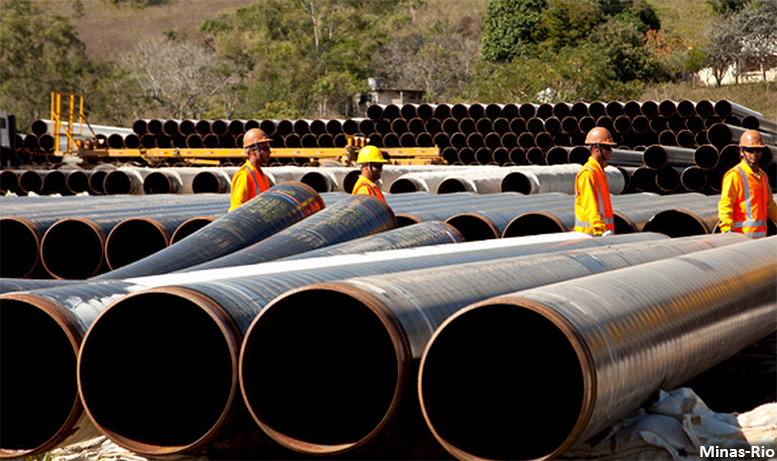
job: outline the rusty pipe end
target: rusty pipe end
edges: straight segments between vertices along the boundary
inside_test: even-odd
[[[500,237],[501,233],[498,227],[494,224],[492,220],[481,214],[475,213],[460,213],[447,219],[445,223],[457,229],[466,242],[482,240],[495,239]]]
[[[196,232],[207,225],[215,221],[218,218],[204,216],[206,217],[196,217],[186,220],[177,227],[170,239],[169,245],[171,245]]]
[[[410,347],[398,320],[384,304],[369,294],[349,285],[341,283],[320,283],[292,290],[273,301],[255,318],[248,330],[240,352],[240,387],[249,412],[265,433],[282,445],[295,451],[311,454],[337,454],[362,446],[384,431],[394,419],[404,400],[403,394],[410,389],[411,357]]]
[[[513,219],[505,228],[502,234],[502,238],[544,234],[551,233],[566,232],[570,230],[563,221],[552,213],[544,212],[528,212],[520,215]]]
[[[673,238],[707,234],[713,233],[712,231],[704,220],[696,214],[692,212],[680,209],[670,209],[658,213],[650,218],[643,228],[643,232],[652,232],[661,233]]]
[[[586,345],[571,323],[560,314],[538,302],[508,295],[480,302],[463,309],[444,321],[435,332],[422,357],[419,371],[418,390],[422,413],[435,438],[455,457],[462,460],[511,459],[551,459],[562,453],[580,437],[591,417],[595,401],[596,382],[592,357]],[[530,422],[521,422],[530,414]]]
[[[155,455],[182,453],[203,445],[220,433],[234,416],[238,397],[237,362],[241,334],[227,313],[211,299],[197,292],[182,287],[167,287],[145,290],[128,295],[109,306],[99,315],[85,336],[80,349],[77,367],[78,385],[85,411],[98,429],[116,443],[136,453]],[[106,366],[110,364],[108,373],[124,370],[117,379],[106,375]]]
[[[0,222],[0,259],[0,276],[7,278],[24,278],[33,274],[40,261],[41,234],[37,227],[27,219],[19,217],[1,217]]]
[[[168,230],[157,220],[150,218],[137,217],[125,219],[114,226],[111,230],[105,242],[105,258],[111,270],[130,264],[167,247],[170,243],[171,238]]]
[[[77,354],[83,334],[80,324],[72,315],[50,300],[42,296],[25,293],[8,293],[0,297],[0,373],[4,380],[0,389],[0,400],[2,407],[0,414],[0,459],[21,458],[50,450],[70,436],[82,415],[82,407],[79,399],[75,371]]]
[[[83,218],[66,218],[56,222],[46,231],[41,242],[41,259],[44,267],[51,276],[57,279],[85,279],[97,274],[103,266],[104,258],[104,249],[106,238],[103,229],[92,220]]]

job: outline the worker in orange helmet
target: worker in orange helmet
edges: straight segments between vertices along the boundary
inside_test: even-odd
[[[354,186],[352,192],[355,195],[360,194],[376,196],[385,202],[385,198],[382,193],[377,183],[377,181],[381,178],[383,165],[388,162],[377,147],[368,145],[362,148],[357,157],[357,164],[359,164],[361,169],[361,173]]]
[[[767,219],[777,222],[777,209],[766,173],[758,167],[765,145],[760,132],[756,130],[746,130],[740,137],[739,143],[741,162],[725,173],[722,184],[718,212],[720,222],[719,227],[721,232],[733,232],[742,233],[753,238],[765,237],[767,233]]]
[[[608,236],[614,234],[614,218],[610,198],[608,181],[604,169],[611,156],[613,147],[615,143],[610,132],[602,127],[594,127],[586,136],[585,143],[589,148],[591,154],[587,162],[577,174],[575,182],[575,231],[590,234],[594,236]]]
[[[262,166],[268,163],[271,154],[270,145],[271,140],[261,129],[253,128],[246,132],[243,139],[243,144],[248,157],[246,163],[241,166],[232,178],[232,188],[230,202],[230,212],[270,187],[270,182],[262,170]]]

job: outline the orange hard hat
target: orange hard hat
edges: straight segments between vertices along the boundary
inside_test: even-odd
[[[259,143],[267,142],[271,142],[270,138],[266,136],[265,132],[258,128],[252,128],[247,131],[244,136],[243,141],[243,146],[246,148]]]
[[[585,145],[593,145],[598,144],[615,146],[616,144],[613,140],[611,133],[605,128],[601,127],[595,127],[588,132],[585,141]]]
[[[762,135],[759,131],[755,130],[747,130],[741,135],[739,143],[739,147],[760,148],[766,147],[763,141]]]

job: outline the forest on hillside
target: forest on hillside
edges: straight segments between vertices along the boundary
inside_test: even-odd
[[[0,0],[0,109],[15,114],[21,132],[36,118],[48,118],[51,91],[84,94],[90,123],[129,126],[137,118],[167,118],[282,119],[359,117],[353,96],[367,91],[367,78],[379,76],[388,87],[423,90],[426,103],[489,102],[509,103],[610,100],[625,101],[638,98],[649,88],[669,88],[689,82],[696,71],[710,66],[718,79],[732,65],[740,71],[777,66],[777,0],[705,0],[714,17],[700,40],[691,41],[663,29],[660,15],[647,0],[263,0],[204,20],[192,34],[169,30],[137,38],[133,47],[104,60],[87,55],[72,18],[84,13],[82,0],[67,0],[74,11],[67,16],[43,10],[33,0]],[[163,7],[171,0],[100,0],[117,9],[135,8],[149,11]]]

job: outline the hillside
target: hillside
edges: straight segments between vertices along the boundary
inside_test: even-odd
[[[118,8],[104,0],[81,0],[85,8],[83,17],[76,17],[69,1],[61,0],[32,0],[45,10],[70,17],[87,49],[87,53],[93,58],[109,60],[129,50],[139,39],[157,36],[167,32],[173,32],[183,37],[193,35],[204,19],[251,4],[256,0],[171,0],[165,5],[140,9],[128,7]],[[697,87],[688,85],[666,84],[647,88],[640,99],[711,100],[728,99],[762,113],[768,119],[777,120],[777,83],[764,83],[715,88]],[[660,17],[665,33],[677,36],[693,44],[703,41],[705,31],[713,17],[711,9],[704,0],[648,0]],[[431,16],[437,15],[456,22],[471,21],[473,8],[484,10],[488,0],[430,0],[426,3],[432,6],[415,17],[416,23],[428,24]],[[471,30],[483,29],[472,24]],[[444,3],[447,8],[439,8],[440,3]]]

